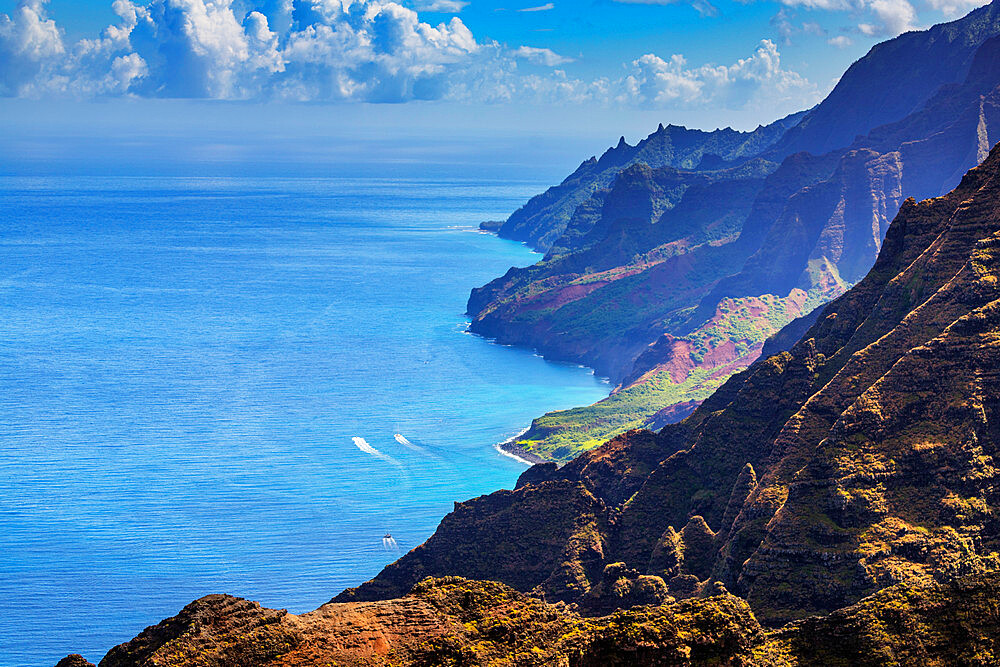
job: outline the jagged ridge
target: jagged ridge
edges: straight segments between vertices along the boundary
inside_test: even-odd
[[[553,251],[552,247],[563,234],[575,211],[595,193],[609,186],[619,172],[634,164],[642,163],[654,168],[671,167],[680,170],[693,170],[707,162],[710,167],[758,155],[775,143],[787,129],[797,123],[804,114],[796,113],[750,132],[741,132],[727,128],[709,132],[672,125],[665,127],[661,124],[657,130],[634,146],[629,145],[622,136],[617,145],[607,150],[599,159],[595,156],[584,162],[560,184],[533,198],[501,224],[484,223],[484,229],[495,231],[502,237],[525,242],[542,251]],[[568,249],[564,245],[553,249],[557,254]]]

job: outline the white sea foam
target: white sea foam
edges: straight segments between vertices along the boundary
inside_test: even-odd
[[[505,445],[509,445],[518,439],[530,430],[530,426],[511,437],[493,446],[498,453],[502,455],[513,459],[525,465],[531,466],[533,463],[505,449]]]
[[[504,449],[500,444],[495,444],[494,449],[501,455],[513,459],[525,465],[530,466],[534,465],[532,462],[520,457],[513,453]]]

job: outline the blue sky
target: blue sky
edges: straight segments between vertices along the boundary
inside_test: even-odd
[[[416,125],[465,126],[482,117],[514,126],[529,122],[604,131],[618,125],[626,132],[657,120],[710,129],[722,125],[749,128],[814,104],[826,94],[846,67],[876,43],[902,32],[955,18],[983,3],[979,0],[687,0],[551,0],[135,0],[0,0],[0,97],[0,119],[28,119],[39,112],[91,102],[179,99],[258,105],[318,105],[359,123],[400,114],[383,108],[403,106]]]

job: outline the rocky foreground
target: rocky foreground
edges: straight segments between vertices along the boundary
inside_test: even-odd
[[[328,604],[301,616],[263,608],[254,602],[228,596],[210,595],[191,603],[175,616],[147,629],[135,639],[112,650],[99,664],[103,667],[130,667],[138,665],[216,667],[350,665],[477,665],[605,667],[647,665],[752,665],[782,667],[794,665],[993,665],[1000,662],[999,576],[992,575],[912,588],[896,586],[833,615],[808,619],[776,630],[767,630],[758,623],[746,601],[721,590],[711,597],[633,608],[598,617],[584,617],[561,604],[553,605],[519,593],[502,584],[453,578],[425,580],[404,598],[377,602]],[[91,663],[70,655],[58,667],[84,667]],[[611,578],[604,583],[612,589],[618,584]]]

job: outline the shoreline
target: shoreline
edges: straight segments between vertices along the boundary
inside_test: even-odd
[[[536,464],[549,462],[535,454],[523,449],[515,444],[516,440],[529,431],[530,427],[524,429],[515,435],[499,443],[495,443],[493,447],[500,455],[512,458],[527,466],[532,466]]]

